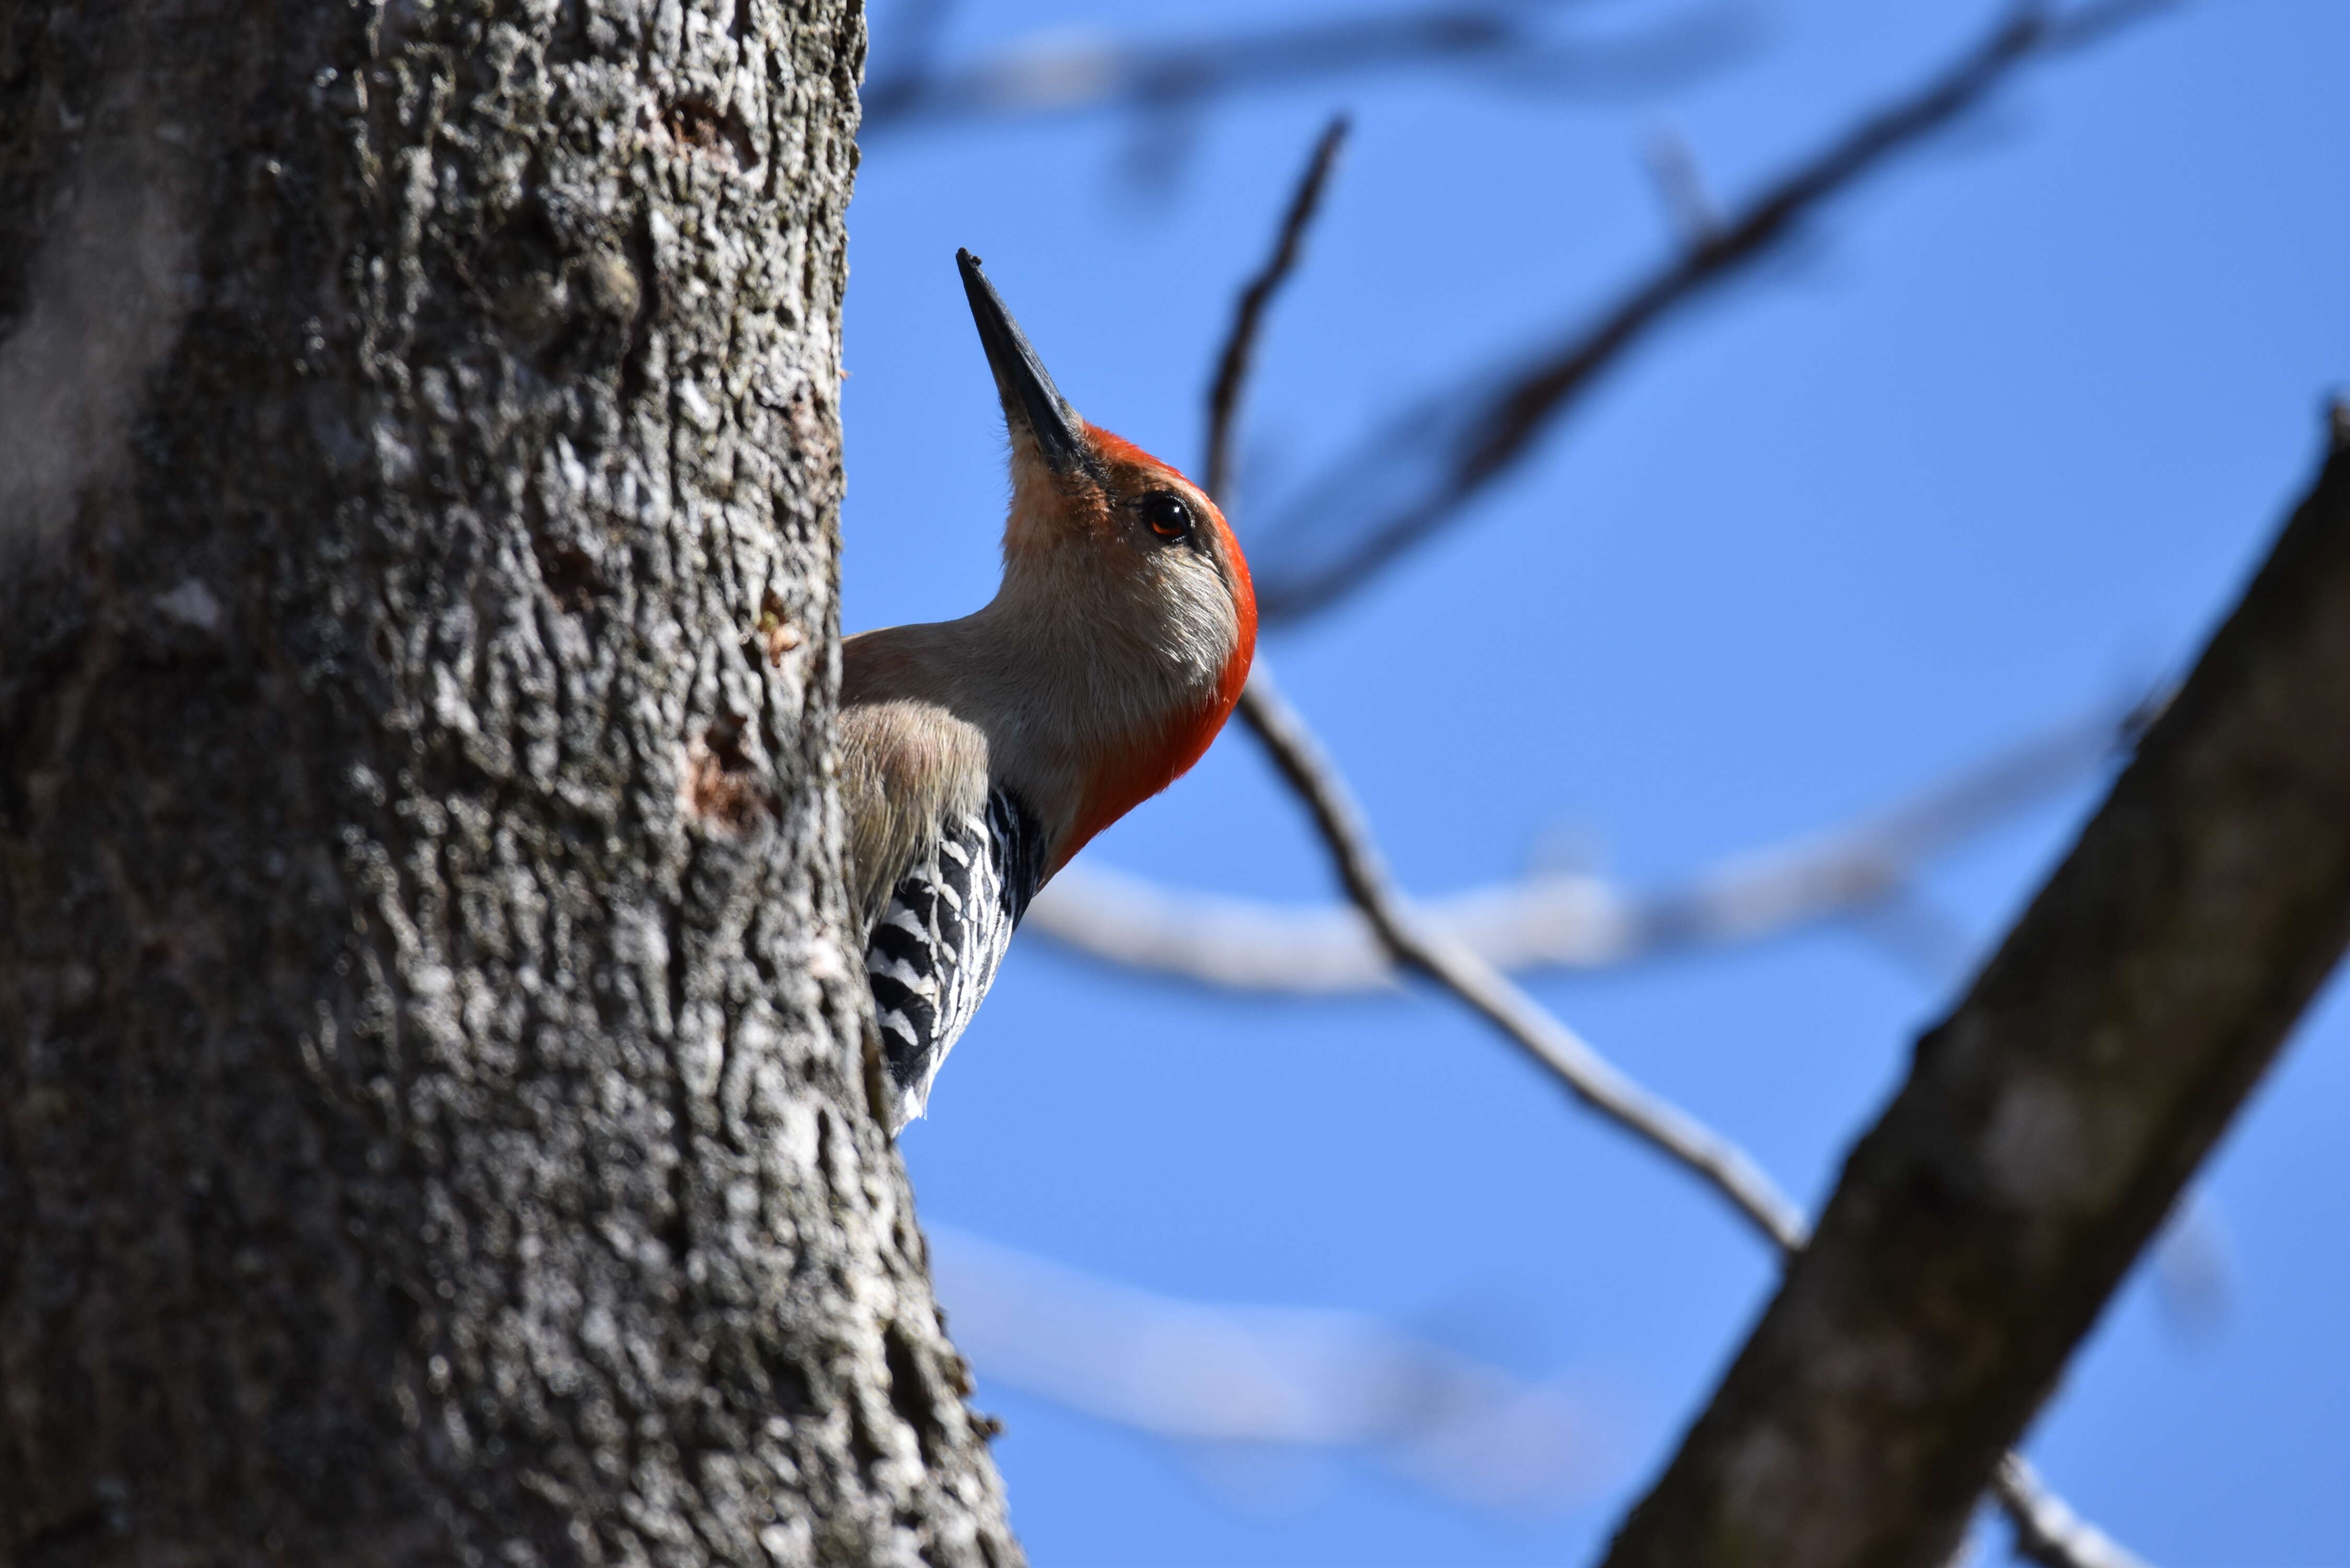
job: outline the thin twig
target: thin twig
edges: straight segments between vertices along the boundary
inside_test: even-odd
[[[1204,488],[1226,508],[1232,504],[1232,439],[1239,400],[1253,365],[1256,340],[1268,303],[1293,271],[1300,256],[1304,234],[1315,215],[1331,172],[1350,129],[1347,115],[1334,116],[1319,138],[1288,207],[1272,255],[1242,293],[1209,395],[1209,444],[1204,464]]]
[[[1794,233],[1801,219],[1977,107],[2027,61],[2053,57],[2099,40],[2165,5],[2165,0],[2107,0],[2065,18],[2054,17],[2035,3],[2010,9],[1987,34],[1919,87],[1866,116],[1695,238],[1592,324],[1527,368],[1523,362],[1471,379],[1461,389],[1416,406],[1355,449],[1273,527],[1253,553],[1262,562],[1256,584],[1260,614],[1267,623],[1294,622],[1330,607],[1419,543],[1457,521],[1473,499],[1530,452],[1538,438],[1638,342],[1682,306],[1749,271]],[[1333,558],[1314,564],[1312,538],[1326,526],[1345,530]],[[1277,568],[1283,539],[1305,560],[1286,572]]]
[[[1499,971],[1463,946],[1429,931],[1395,888],[1352,794],[1294,709],[1283,699],[1260,657],[1241,699],[1239,711],[1311,813],[1348,894],[1399,963],[1434,979],[1492,1023],[1561,1082],[1577,1099],[1702,1179],[1781,1251],[1802,1246],[1806,1229],[1796,1207],[1742,1150],[1628,1078]]]

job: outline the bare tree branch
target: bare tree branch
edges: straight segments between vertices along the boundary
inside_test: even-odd
[[[1344,114],[1333,118],[1315,145],[1284,216],[1274,252],[1262,270],[1243,290],[1209,395],[1209,442],[1204,465],[1204,488],[1226,508],[1233,504],[1232,439],[1240,397],[1252,367],[1255,344],[1267,306],[1300,259],[1304,235],[1316,213],[1328,180],[1350,127]]]
[[[866,98],[864,128],[867,137],[918,124],[1123,107],[1155,114],[1237,94],[1408,67],[1481,67],[1505,85],[1553,92],[1593,95],[1664,88],[1716,67],[1749,47],[1755,31],[1742,5],[1706,5],[1627,36],[1561,38],[1540,25],[1544,15],[1563,8],[1559,0],[1469,0],[1181,42],[1122,40],[1105,35],[1060,30],[1038,35],[958,69],[941,72],[929,67],[929,48],[942,0],[904,0],[917,10],[915,25],[904,30],[921,49],[912,67],[888,62]]]
[[[1503,971],[1611,969],[1700,948],[1757,941],[1810,925],[1895,909],[1928,862],[2086,778],[2135,739],[2143,710],[2106,708],[2026,741],[1881,814],[1845,826],[1730,857],[1683,883],[1647,892],[1586,871],[1541,872],[1420,904],[1424,925]],[[1089,958],[1240,992],[1330,995],[1389,989],[1397,972],[1374,929],[1352,905],[1291,906],[1173,888],[1080,861],[1065,869],[1031,905],[1025,927]]]
[[[1632,1081],[1490,964],[1463,945],[1429,929],[1395,888],[1350,791],[1296,713],[1277,691],[1264,660],[1257,660],[1238,711],[1313,816],[1346,889],[1398,964],[1435,980],[1480,1013],[1586,1106],[1696,1175],[1777,1246],[1788,1251],[1802,1246],[1805,1228],[1797,1209],[1742,1149]]]
[[[1259,659],[1243,691],[1238,711],[1312,815],[1347,894],[1398,965],[1420,971],[1454,993],[1558,1078],[1576,1098],[1702,1180],[1785,1256],[1798,1255],[1808,1239],[1802,1214],[1744,1150],[1630,1079],[1468,947],[1427,929],[1390,879],[1357,803],[1296,711],[1281,697],[1264,660]],[[2131,1560],[2043,1488],[2025,1461],[2012,1456],[1992,1491],[2011,1517],[2019,1546],[2048,1568],[2131,1568]],[[1275,254],[1294,254],[1302,223],[1314,208],[1304,193],[1326,177],[1326,157],[1318,148],[1282,230]],[[1276,264],[1266,268],[1267,286],[1244,292],[1230,334],[1253,341],[1270,295],[1287,272]],[[1238,400],[1237,391],[1210,402],[1210,449],[1226,441]],[[2337,438],[2350,431],[2350,421],[2336,410]]]
[[[1849,1158],[1811,1246],[1792,1262],[1782,1289],[1661,1480],[1628,1518],[1607,1561],[1615,1568],[1690,1563],[1921,1565],[1944,1560],[1984,1484],[2033,1501],[2028,1473],[2000,1464],[2127,1268],[2232,1117],[2350,939],[2350,410],[2335,409],[2328,462],[2250,587],[2075,846],[1954,1012],[1918,1042],[1909,1081]],[[2011,1510],[2041,1562],[2079,1532],[2044,1500]]]
[[[1532,451],[1538,438],[1637,343],[1683,307],[1747,273],[1795,233],[1801,221],[1903,152],[1918,147],[1985,100],[2022,66],[2095,42],[2162,6],[2151,0],[2111,0],[2058,18],[2035,3],[2011,8],[1987,34],[1918,88],[1870,113],[1723,217],[1686,236],[1680,252],[1586,328],[1538,358],[1481,373],[1449,393],[1421,401],[1347,453],[1253,545],[1260,614],[1268,624],[1296,621],[1326,607],[1367,582],[1412,546],[1460,520],[1469,504]]]

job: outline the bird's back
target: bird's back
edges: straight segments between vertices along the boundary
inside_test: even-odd
[[[867,933],[867,963],[891,1089],[893,1131],[921,1114],[936,1072],[985,995],[1019,920],[1045,877],[1045,832],[1026,802],[990,778],[988,735],[949,701],[910,693],[924,689],[925,638],[944,628],[909,626],[852,638],[844,646],[841,784],[848,820],[851,892]]]

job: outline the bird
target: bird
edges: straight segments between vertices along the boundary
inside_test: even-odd
[[[1005,421],[1010,483],[998,591],[985,606],[962,618],[863,631],[842,643],[838,759],[852,917],[862,921],[890,1133],[924,1114],[941,1064],[978,1009],[1030,899],[1087,841],[1188,771],[1206,751],[1238,702],[1253,656],[1257,616],[1248,565],[1220,508],[1176,468],[1082,418],[1062,394],[975,256],[962,249],[956,262]]]

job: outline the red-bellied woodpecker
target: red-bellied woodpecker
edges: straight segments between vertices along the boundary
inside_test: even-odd
[[[961,251],[957,262],[1009,427],[1011,484],[1001,587],[985,607],[954,621],[889,628],[847,639],[843,654],[841,792],[848,817],[851,895],[864,925],[894,1131],[922,1113],[940,1063],[977,1009],[1029,899],[1087,840],[1192,766],[1226,721],[1245,681],[1255,639],[1255,604],[1245,562],[1218,507],[1175,469],[1081,419],[1063,397],[973,256]]]

